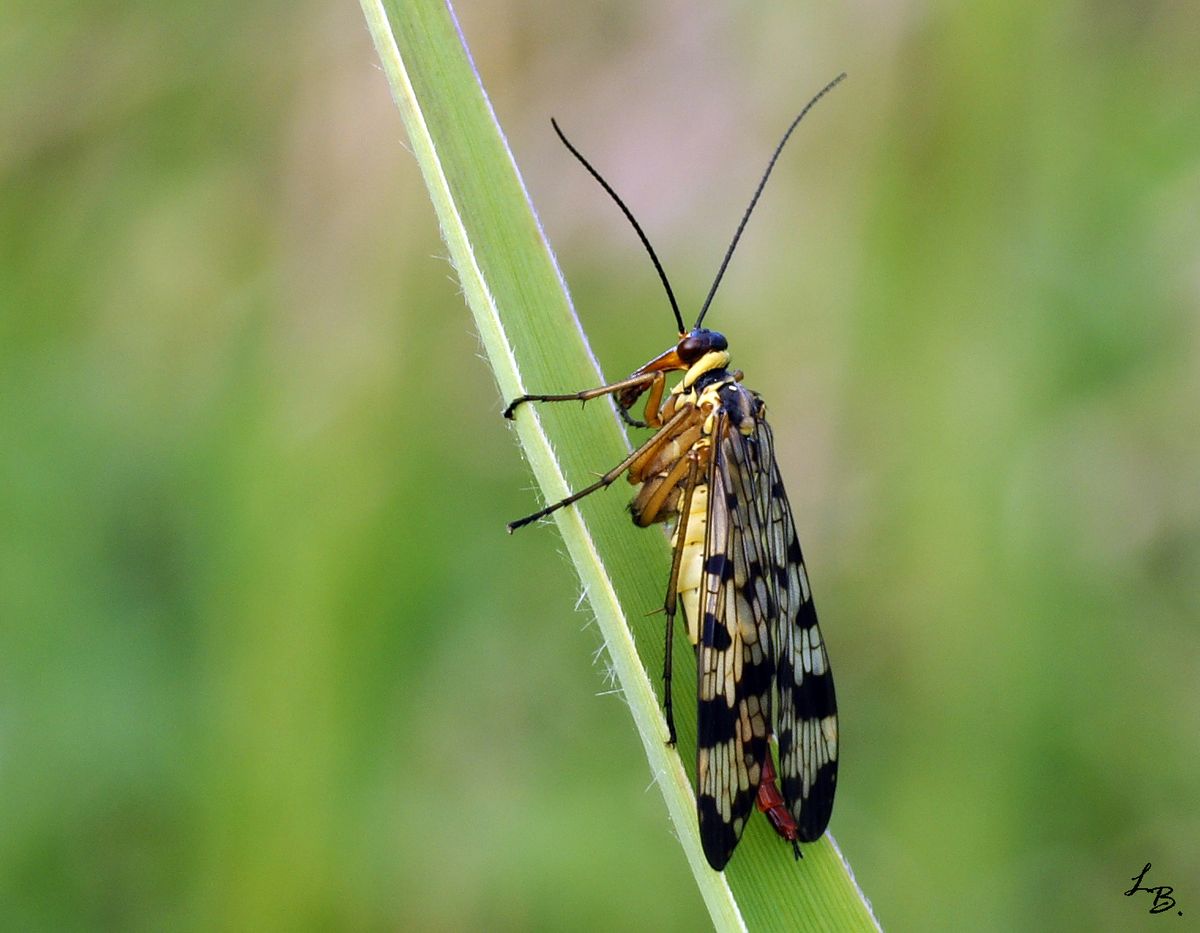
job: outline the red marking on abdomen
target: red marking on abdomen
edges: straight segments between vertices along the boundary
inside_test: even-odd
[[[762,767],[762,775],[757,796],[757,808],[766,816],[776,833],[784,839],[792,843],[794,854],[797,859],[802,857],[798,841],[798,827],[777,785],[777,775],[774,768],[772,754],[769,748]]]

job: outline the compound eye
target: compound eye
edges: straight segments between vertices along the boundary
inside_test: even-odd
[[[677,347],[677,353],[681,360],[689,366],[698,360],[707,350],[707,341],[704,334],[693,332],[682,338]]]

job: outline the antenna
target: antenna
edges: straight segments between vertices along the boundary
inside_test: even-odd
[[[686,332],[679,307],[665,272],[657,256],[646,235],[630,210],[614,190],[588,161],[571,143],[560,128],[556,121],[552,118],[551,123],[559,138],[566,147],[601,186],[615,202],[632,225],[650,257],[664,287],[681,335]]]
[[[789,126],[775,150],[730,243],[696,321],[695,328],[699,327],[707,312],[749,218],[763,190],[772,170],[792,132],[814,105],[846,77],[844,71],[831,81],[812,98]]]

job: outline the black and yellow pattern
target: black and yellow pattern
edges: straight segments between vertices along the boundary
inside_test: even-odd
[[[523,396],[508,407],[509,417],[522,402],[584,399],[613,393],[624,401],[648,392],[645,423],[657,432],[625,460],[590,486],[509,526],[518,528],[624,476],[640,487],[630,507],[637,525],[675,521],[674,556],[665,604],[668,637],[681,602],[698,666],[697,804],[702,842],[710,865],[719,871],[727,862],[758,799],[761,810],[770,811],[763,773],[769,766],[770,736],[776,736],[785,813],[769,812],[777,832],[793,843],[818,839],[829,822],[836,780],[837,724],[832,679],[789,506],[775,461],[772,437],[761,398],[740,384],[742,373],[729,370],[725,337],[696,327],[669,350],[621,382],[568,396]],[[666,716],[671,743],[675,738],[668,667],[664,672]],[[666,372],[686,371],[664,400]]]
[[[833,682],[790,509],[776,463],[772,436],[761,397],[741,385],[742,372],[730,369],[726,337],[700,326],[732,252],[785,142],[802,117],[841,77],[822,90],[792,123],[772,157],[731,244],[694,327],[686,329],[662,267],[638,223],[614,191],[558,131],[564,143],[615,200],[635,228],[665,286],[680,332],[678,343],[617,383],[565,395],[524,395],[510,402],[504,416],[511,418],[525,401],[581,401],[611,394],[628,424],[655,429],[653,436],[590,486],[509,525],[510,532],[608,485],[624,474],[639,489],[629,508],[636,525],[674,522],[673,557],[665,601],[667,647],[664,674],[664,708],[670,744],[676,739],[671,692],[671,638],[678,605],[682,603],[690,641],[696,648],[698,678],[697,801],[700,834],[707,860],[716,871],[725,867],[756,804],[799,857],[798,842],[817,840],[828,825],[836,786],[838,734]],[[646,394],[644,421],[633,420],[628,411]],[[771,764],[771,736],[778,742],[778,770]],[[667,392],[666,375],[675,371],[684,376]]]

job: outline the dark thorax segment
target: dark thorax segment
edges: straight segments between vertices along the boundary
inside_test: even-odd
[[[754,432],[763,406],[757,395],[731,379],[727,384],[721,387],[719,394],[722,408],[734,428],[744,435],[749,435]]]

